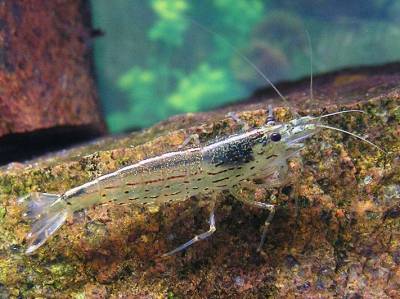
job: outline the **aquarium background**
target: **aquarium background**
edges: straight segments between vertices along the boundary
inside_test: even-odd
[[[107,124],[111,132],[118,132],[146,127],[175,114],[208,110],[245,98],[256,89],[268,85],[241,56],[240,52],[250,60],[272,81],[291,80],[310,75],[310,48],[306,32],[310,33],[313,55],[313,69],[316,74],[349,66],[370,65],[400,60],[400,0],[355,0],[351,1],[309,0],[215,0],[199,1],[177,0],[92,0],[93,26],[105,34],[94,40],[95,67],[100,96]]]

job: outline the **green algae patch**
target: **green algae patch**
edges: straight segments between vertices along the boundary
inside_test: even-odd
[[[4,206],[0,206],[0,222],[2,221],[6,214],[6,208]]]
[[[55,263],[57,264],[52,264],[52,265],[48,267],[48,269],[53,277],[57,277],[70,276],[75,274],[75,272],[74,268],[70,265],[66,263]]]
[[[26,247],[25,236],[29,229],[29,222],[22,217],[24,206],[17,204],[17,197],[33,191],[60,193],[132,163],[178,149],[189,134],[197,133],[202,143],[240,131],[240,126],[225,115],[227,111],[234,110],[253,127],[264,124],[266,102],[260,102],[208,113],[178,116],[141,132],[118,137],[110,137],[57,154],[39,158],[29,163],[12,164],[0,170],[0,295],[7,297],[36,298],[56,297],[67,298],[89,298],[150,297],[154,298],[223,297],[348,297],[355,294],[366,297],[399,296],[400,244],[396,236],[400,235],[400,165],[398,153],[400,148],[399,123],[400,91],[391,88],[388,94],[367,98],[360,92],[357,98],[363,100],[343,102],[344,95],[332,106],[326,105],[326,113],[347,109],[361,109],[367,113],[354,115],[347,114],[327,119],[330,125],[361,134],[385,149],[390,154],[385,154],[366,144],[340,133],[326,130],[310,139],[298,158],[290,160],[288,182],[283,186],[262,191],[257,195],[262,201],[273,200],[278,206],[262,252],[256,252],[262,226],[269,213],[240,204],[228,193],[221,194],[216,210],[217,232],[208,240],[197,243],[184,252],[164,259],[161,255],[207,229],[208,210],[200,195],[179,203],[146,209],[128,205],[104,205],[77,212],[67,219],[67,223],[43,246],[29,257],[24,254]],[[303,91],[292,95],[299,98],[299,114],[320,115],[321,109],[306,110],[301,105]],[[285,121],[291,117],[287,108],[276,107],[277,121]],[[364,76],[350,84],[362,84]]]

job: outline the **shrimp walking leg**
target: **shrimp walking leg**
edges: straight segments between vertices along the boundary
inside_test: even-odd
[[[290,179],[287,175],[288,171],[288,167],[287,164],[283,163],[276,166],[277,170],[270,175],[264,178],[264,182],[269,188],[278,187],[285,183]]]
[[[261,238],[257,251],[261,251],[263,245],[264,245],[267,233],[269,226],[273,219],[275,212],[275,206],[270,204],[261,203],[257,202],[259,205],[256,206],[263,208],[264,209],[268,209],[270,213],[269,214],[264,224],[262,233]]]
[[[164,257],[172,255],[180,251],[185,249],[193,244],[197,242],[205,239],[212,235],[216,230],[214,208],[213,208],[210,214],[209,221],[210,226],[209,230],[201,234],[197,235],[193,238],[187,242],[179,246],[173,250],[163,255]]]
[[[199,135],[195,133],[194,134],[190,134],[183,142],[178,148],[181,149],[185,148],[185,147],[191,143],[194,143],[195,145],[199,145],[200,143]]]
[[[232,118],[235,122],[241,126],[242,131],[246,132],[246,131],[250,130],[250,125],[248,123],[241,119],[239,117],[235,112],[230,112],[226,115],[231,118]]]
[[[275,205],[265,203],[252,200],[246,197],[236,188],[232,188],[230,191],[233,196],[237,199],[246,204],[260,208],[265,209],[269,211],[269,215],[264,223],[260,242],[258,248],[257,246],[257,251],[261,251],[262,247],[265,242],[269,226],[272,221],[275,214]],[[251,186],[256,189],[256,184],[251,185],[250,181],[249,183],[248,181],[247,186],[247,187]]]
[[[242,131],[246,132],[246,131],[250,130],[250,126],[247,122],[243,120],[234,112],[230,112],[226,115],[231,118],[235,121],[235,122],[241,126],[242,130]],[[266,120],[266,125],[270,125],[271,126],[275,125],[275,118],[273,112],[272,106],[270,104],[268,107],[268,112]]]

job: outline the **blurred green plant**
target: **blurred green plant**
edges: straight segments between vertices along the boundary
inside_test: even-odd
[[[284,0],[219,0],[199,1],[177,0],[151,0],[147,1],[131,0],[92,0],[95,25],[113,31],[106,35],[107,43],[100,39],[96,43],[95,54],[101,93],[108,98],[105,105],[107,121],[111,131],[116,132],[128,129],[146,127],[173,114],[206,110],[225,104],[242,97],[265,84],[256,73],[236,52],[242,52],[272,80],[293,79],[309,74],[310,66],[309,50],[305,28],[310,32],[314,51],[313,64],[315,73],[328,71],[343,66],[386,62],[400,59],[400,5],[394,1],[373,0],[368,2],[357,0],[353,3],[343,0],[335,2],[324,0],[319,1],[307,0],[296,1]],[[191,15],[211,31],[215,30],[224,39],[206,32],[190,21]],[[345,9],[351,7],[360,7],[362,2],[362,9]],[[351,18],[352,14],[358,18],[354,23]],[[112,49],[112,53],[108,55],[106,49]]]
[[[160,100],[160,83],[163,72],[159,70],[157,72],[151,69],[144,69],[136,66],[132,68],[118,79],[118,87],[123,91],[127,93],[129,102],[126,110],[119,112],[115,112],[109,115],[109,126],[112,131],[120,131],[125,129],[133,124],[139,124],[142,126],[147,126],[153,124],[155,119],[162,119],[167,117],[175,112],[175,114],[178,110],[174,111],[172,106],[171,106],[164,100]]]
[[[238,0],[233,2],[225,0],[216,0],[209,2],[192,2],[190,6],[186,0],[151,0],[150,6],[155,18],[147,33],[148,38],[158,50],[157,55],[147,57],[143,63],[144,67],[134,66],[123,74],[117,80],[117,87],[127,95],[129,102],[125,109],[111,113],[107,117],[111,132],[139,126],[143,127],[177,113],[191,112],[209,109],[232,101],[245,95],[245,87],[235,79],[234,75],[230,68],[230,62],[236,54],[232,51],[232,47],[216,36],[209,35],[208,39],[213,41],[211,52],[208,45],[199,44],[192,48],[190,53],[182,54],[191,57],[199,53],[207,51],[208,55],[201,61],[188,61],[193,66],[191,70],[187,70],[187,65],[172,65],[171,60],[180,51],[185,39],[185,34],[190,28],[193,32],[200,29],[195,26],[190,27],[190,18],[185,15],[191,10],[196,11],[203,10],[217,15],[215,25],[222,30],[221,34],[238,47],[244,45],[254,25],[261,20],[264,12],[263,1],[257,0]]]
[[[168,45],[175,46],[180,46],[183,41],[183,35],[188,26],[188,21],[184,15],[189,7],[188,3],[184,0],[151,0],[151,6],[158,19],[152,27],[149,32],[149,38],[154,41],[159,41],[163,42]]]
[[[213,10],[219,14],[220,27],[227,29],[228,32],[224,35],[233,43],[243,42],[243,39],[246,38],[256,24],[262,20],[265,12],[264,1],[260,0],[238,0],[234,1],[228,0],[215,0],[213,1],[215,8]]]
[[[235,81],[227,70],[222,68],[211,68],[208,64],[204,63],[199,66],[197,70],[196,70],[188,76],[181,79],[178,84],[176,91],[167,98],[167,104],[181,112],[186,112],[206,110],[229,102],[243,95],[244,91]]]

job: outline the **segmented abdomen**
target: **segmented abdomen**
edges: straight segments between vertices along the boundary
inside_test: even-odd
[[[189,150],[165,154],[154,158],[148,159],[121,169],[111,174],[99,178],[98,183],[100,192],[101,202],[131,203],[143,205],[183,200],[192,195],[199,193],[199,186],[203,176],[201,150],[196,148]]]

